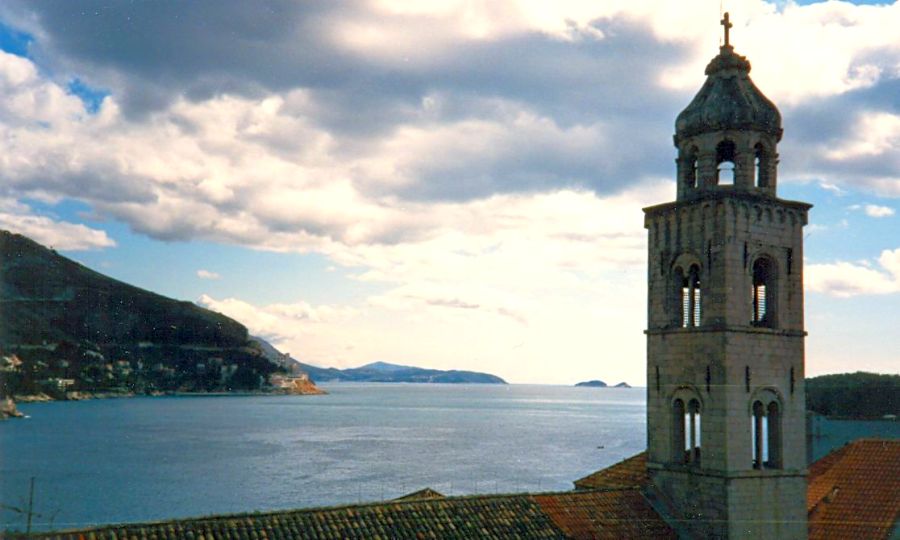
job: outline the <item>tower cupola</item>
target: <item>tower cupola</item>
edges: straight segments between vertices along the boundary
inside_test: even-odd
[[[712,59],[705,69],[707,80],[690,104],[676,118],[676,146],[682,140],[705,133],[730,130],[746,130],[769,134],[779,141],[782,134],[781,117],[777,108],[754,84],[749,76],[750,62],[744,57],[734,52],[730,45],[721,47],[719,55]]]
[[[702,193],[721,188],[743,190],[771,196],[776,196],[777,145],[782,135],[781,116],[777,108],[755,85],[749,76],[751,65],[745,57],[736,53],[729,42],[728,31],[731,26],[727,13],[721,22],[725,27],[725,44],[721,46],[719,54],[710,61],[705,70],[706,81],[691,102],[677,117],[674,143],[678,150],[678,200],[692,198]]]

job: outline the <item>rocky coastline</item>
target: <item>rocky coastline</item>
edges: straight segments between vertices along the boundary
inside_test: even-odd
[[[20,403],[38,403],[56,401],[78,401],[96,399],[108,399],[130,397],[134,397],[136,394],[132,392],[97,392],[71,391],[66,393],[61,397],[56,397],[43,393],[12,396],[14,401]],[[162,395],[158,393],[146,395]]]
[[[21,417],[22,415],[16,408],[16,403],[39,403],[59,401],[81,401],[97,399],[111,399],[137,397],[152,397],[169,396],[202,397],[245,396],[280,395],[324,395],[328,393],[319,388],[310,380],[296,381],[288,388],[276,388],[253,391],[213,391],[209,392],[187,391],[175,391],[142,393],[106,391],[91,392],[87,391],[70,391],[61,396],[55,397],[45,393],[17,395],[0,400],[0,418]]]
[[[17,410],[15,403],[13,399],[7,397],[7,398],[0,400],[0,421],[9,418],[19,418],[23,416],[21,412]]]
[[[290,395],[324,395],[328,393],[316,386],[312,381],[305,377],[298,379],[294,379],[291,386],[288,388],[286,393]]]

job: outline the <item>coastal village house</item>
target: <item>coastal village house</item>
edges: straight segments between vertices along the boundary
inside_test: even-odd
[[[706,68],[707,81],[676,121],[677,200],[645,209],[645,226],[649,230],[647,360],[648,451],[576,481],[574,491],[447,497],[428,489],[388,502],[115,526],[47,534],[51,538],[155,539],[396,538],[674,538],[859,539],[900,538],[900,441],[858,440],[807,466],[804,380],[803,231],[810,205],[777,197],[777,145],[782,135],[781,114],[749,79],[750,63],[732,50],[726,13],[724,45]]]

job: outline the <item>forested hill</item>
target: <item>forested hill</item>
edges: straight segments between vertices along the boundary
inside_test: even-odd
[[[829,416],[863,418],[874,418],[900,414],[900,375],[880,374],[861,372],[843,374],[827,375],[806,379],[807,408],[819,414]]]
[[[141,392],[164,391],[202,391],[258,388],[268,374],[279,368],[263,356],[258,345],[248,339],[247,329],[237,321],[187,302],[174,300],[124,283],[95,272],[21,235],[0,230],[0,356],[6,393],[33,393],[58,390]]]

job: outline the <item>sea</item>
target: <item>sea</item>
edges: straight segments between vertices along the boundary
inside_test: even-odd
[[[153,397],[25,404],[18,407],[28,418],[0,423],[0,530],[25,530],[29,506],[33,512],[32,530],[64,529],[103,524],[344,504],[391,499],[428,487],[447,495],[571,490],[574,480],[646,449],[645,389],[595,388],[538,385],[335,383],[322,385],[328,396],[251,396]],[[32,478],[34,482],[33,499],[29,505]]]

